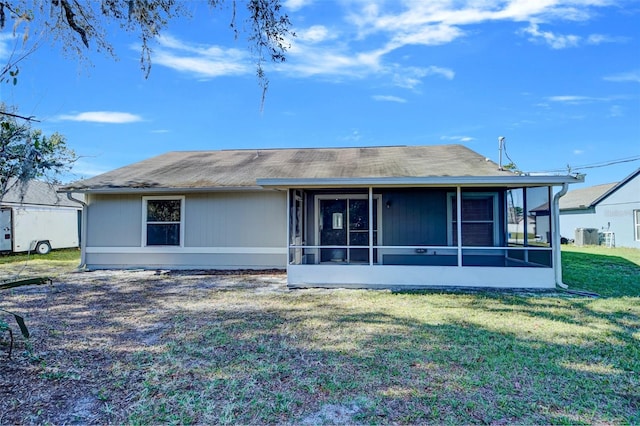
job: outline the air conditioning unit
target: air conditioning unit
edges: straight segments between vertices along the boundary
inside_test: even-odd
[[[599,240],[598,229],[594,228],[576,228],[575,233],[575,246],[595,245],[599,245]]]

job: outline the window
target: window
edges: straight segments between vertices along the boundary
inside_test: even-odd
[[[640,241],[640,210],[634,210],[634,215],[635,235],[635,239],[636,241]]]
[[[148,246],[183,246],[183,233],[182,231],[184,214],[183,213],[184,197],[143,197],[143,245]]]
[[[490,247],[496,245],[498,241],[498,217],[497,194],[493,193],[462,193],[461,214],[462,246],[469,246]],[[457,232],[457,205],[456,194],[449,194],[448,213],[448,223],[449,231],[448,244],[454,246],[458,245]]]

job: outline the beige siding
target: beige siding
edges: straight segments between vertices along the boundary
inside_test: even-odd
[[[134,254],[110,253],[89,253],[86,260],[87,268],[92,269],[131,269],[135,268],[150,269],[285,269],[287,256],[283,254],[204,254],[148,253]]]
[[[270,247],[286,245],[286,192],[266,192],[250,193],[216,193],[188,195],[186,200],[185,223],[185,247]]]
[[[140,195],[102,195],[92,194],[88,199],[87,222],[87,246],[116,247],[139,247],[141,243],[141,214],[142,204]]]
[[[215,193],[191,194],[185,195],[184,216],[184,246],[144,247],[142,243],[142,195],[90,195],[88,202],[86,263],[89,268],[156,268],[191,269],[201,268],[214,269],[245,269],[286,268],[286,192],[261,191],[236,193],[227,192]]]

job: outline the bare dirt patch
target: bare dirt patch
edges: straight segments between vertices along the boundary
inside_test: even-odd
[[[159,350],[177,315],[187,315],[192,306],[202,303],[212,293],[242,288],[252,290],[256,295],[286,292],[286,276],[279,271],[236,273],[232,274],[207,271],[181,272],[153,271],[94,271],[61,274],[49,285],[22,287],[0,293],[0,303],[3,308],[24,316],[31,333],[31,339],[17,338],[12,359],[7,358],[7,336],[0,337],[0,424],[46,423],[61,424],[98,424],[126,422],[131,404],[141,392],[144,362],[140,362],[141,370],[121,372],[118,366],[127,365]]]

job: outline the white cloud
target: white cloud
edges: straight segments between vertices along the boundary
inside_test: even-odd
[[[627,96],[620,96],[598,97],[587,96],[573,95],[562,95],[558,96],[551,96],[546,99],[550,102],[572,104],[574,105],[599,102],[611,102],[623,99],[627,99]]]
[[[623,43],[629,40],[625,37],[615,37],[603,34],[593,34],[583,37],[576,35],[564,35],[555,33],[551,31],[543,31],[537,22],[532,21],[528,27],[521,30],[521,33],[529,35],[529,40],[533,42],[542,42],[547,44],[553,49],[561,49],[577,47],[584,45],[599,45],[605,43]]]
[[[137,122],[142,121],[142,117],[131,113],[110,111],[92,111],[88,112],[84,112],[72,115],[61,115],[56,118],[65,121],[71,121],[90,122],[101,123],[120,124]]]
[[[357,142],[361,140],[362,136],[358,130],[353,130],[350,134],[341,138],[340,139],[344,141],[351,142]]]
[[[453,80],[455,76],[455,72],[452,70],[447,68],[434,66],[431,66],[426,69],[426,74],[424,75],[440,75],[445,78],[449,80]]]
[[[592,34],[587,37],[587,44],[595,45],[599,45],[605,43],[624,43],[630,40],[626,37],[616,37],[603,34]]]
[[[372,98],[377,101],[392,102],[403,103],[407,103],[406,99],[400,97],[389,95],[376,95],[372,96]]]
[[[555,34],[549,31],[541,31],[537,23],[532,23],[522,32],[531,35],[530,40],[535,41],[541,40],[554,49],[561,49],[578,46],[581,39],[579,36],[573,35],[563,35]]]
[[[247,53],[238,49],[230,48],[223,48],[216,46],[205,46],[186,43],[172,36],[162,36],[157,39],[158,47],[154,51],[152,60],[154,64],[161,65],[181,72],[193,74],[199,77],[209,78],[227,75],[240,75],[250,73],[255,70],[249,65],[249,59]]]
[[[322,76],[332,78],[362,78],[376,75],[382,78],[391,78],[392,84],[409,89],[415,89],[426,78],[438,76],[453,80],[455,72],[438,64],[415,69],[406,69],[399,63],[390,61],[391,54],[407,46],[431,46],[447,44],[464,37],[472,31],[478,31],[478,24],[506,22],[523,23],[524,29],[519,32],[534,42],[542,42],[554,49],[561,49],[583,45],[622,41],[621,39],[602,34],[586,36],[559,33],[552,29],[542,27],[560,22],[588,20],[597,12],[597,8],[610,5],[612,0],[412,0],[395,1],[374,0],[353,0],[336,2],[346,10],[345,26],[329,29],[325,26],[317,25],[294,29],[299,36],[291,40],[292,47],[288,54],[288,62],[276,68],[297,77]],[[293,10],[297,10],[309,4],[306,0],[288,0],[284,4]]]
[[[522,31],[536,41],[542,40],[555,49],[576,46],[582,38],[575,35],[562,35],[540,30],[539,24],[548,22],[588,20],[594,14],[596,8],[611,5],[611,0],[469,0],[464,1],[442,0],[433,1],[415,0],[406,0],[402,2],[377,2],[365,1],[349,3],[353,6],[347,17],[348,21],[356,26],[359,40],[372,35],[387,34],[389,41],[387,47],[389,51],[408,45],[435,45],[447,43],[466,35],[465,27],[484,23],[501,21],[528,22],[529,26]],[[605,35],[595,34],[587,38],[588,43],[599,43],[619,40]]]
[[[0,60],[5,61],[11,56],[13,49],[14,48],[9,45],[13,44],[14,46],[16,42],[16,36],[15,36],[9,32],[0,33]]]
[[[283,3],[284,6],[289,9],[293,11],[299,10],[300,9],[311,4],[314,0],[285,0]]]
[[[310,27],[296,32],[296,39],[298,40],[305,41],[311,43],[317,43],[336,38],[337,34],[330,33],[328,29],[324,26],[320,25],[315,25]]]
[[[585,21],[595,15],[600,7],[610,6],[614,0],[407,0],[398,1],[378,0],[344,0],[332,3],[333,7],[343,7],[342,20],[334,20],[331,27],[314,23],[292,29],[298,36],[286,41],[292,45],[287,54],[287,63],[267,65],[275,72],[281,72],[297,78],[320,77],[338,81],[376,76],[400,87],[415,89],[427,78],[442,77],[451,80],[456,76],[454,71],[437,63],[415,68],[404,67],[401,59],[392,60],[393,54],[408,46],[432,46],[448,44],[482,29],[479,25],[489,23],[516,22],[524,27],[518,32],[532,42],[543,43],[554,49],[561,49],[626,40],[603,34],[580,35],[559,33],[553,26],[569,21]],[[159,39],[152,58],[154,63],[202,78],[211,78],[227,75],[243,75],[255,72],[254,60],[247,51],[202,45],[189,44],[172,37],[164,36]],[[294,12],[312,4],[316,0],[285,0],[282,5]],[[312,18],[303,16],[299,23]]]
[[[475,140],[475,138],[468,136],[441,136],[440,139],[443,140],[447,141],[466,142],[471,142]]]
[[[609,112],[609,117],[620,117],[624,116],[624,112],[622,107],[618,105],[614,105],[610,107]]]
[[[580,155],[584,153],[584,150],[579,149],[575,149],[573,152],[573,154],[578,155]]]
[[[568,95],[561,95],[559,96],[551,96],[546,99],[551,102],[568,103],[574,104],[590,102],[598,99],[586,96]]]
[[[640,83],[640,69],[636,70],[630,71],[604,77],[604,80],[615,82],[633,82]]]

